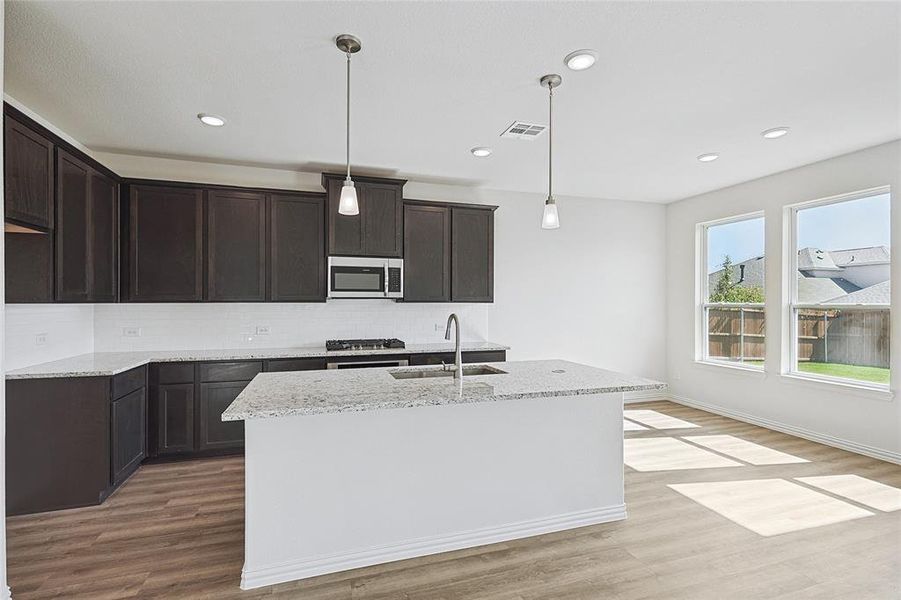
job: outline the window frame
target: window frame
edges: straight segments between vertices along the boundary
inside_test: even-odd
[[[893,322],[891,304],[875,304],[863,305],[799,303],[798,298],[798,215],[801,211],[891,193],[891,185],[883,185],[875,187],[801,202],[785,206],[783,212],[784,234],[783,265],[783,322],[788,325],[782,327],[783,341],[782,361],[780,374],[785,377],[847,388],[853,388],[890,393],[894,382],[894,376],[890,367],[889,383],[882,384],[847,378],[835,377],[800,371],[798,367],[798,311],[807,309],[820,310],[889,310],[890,329]]]
[[[766,243],[766,218],[765,209],[696,224],[696,292],[695,363],[740,370],[755,374],[764,374],[766,370],[766,353],[760,367],[737,361],[718,360],[709,356],[709,328],[708,312],[711,307],[732,308],[758,308],[766,312],[766,303],[715,303],[709,302],[708,243],[708,232],[713,227],[762,218],[764,225],[764,292],[766,301],[766,276],[767,266]],[[766,331],[763,338],[766,347]]]

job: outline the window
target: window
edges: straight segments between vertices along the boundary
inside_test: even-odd
[[[791,355],[787,371],[793,374],[826,380],[849,381],[861,385],[888,387],[890,379],[890,195],[887,187],[789,207],[793,238],[790,246],[790,291]]]
[[[765,356],[765,326],[764,303],[765,298],[764,219],[761,213],[700,225],[702,265],[700,276],[701,313],[699,317],[701,332],[699,341],[698,358],[705,361],[726,363],[762,369]]]

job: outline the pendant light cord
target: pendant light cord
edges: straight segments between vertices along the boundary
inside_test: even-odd
[[[548,131],[549,147],[548,183],[548,201],[553,201],[552,186],[552,170],[553,148],[553,85],[549,85],[549,127]]]
[[[346,111],[346,155],[347,175],[347,179],[350,180],[350,85],[351,81],[350,77],[351,61],[351,52],[346,53],[347,58],[346,81],[347,88]]]

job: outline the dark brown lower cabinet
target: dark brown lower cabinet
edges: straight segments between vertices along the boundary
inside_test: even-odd
[[[111,377],[86,377],[10,380],[6,382],[6,465],[7,515],[24,514],[99,504],[138,467],[146,455],[146,367],[139,368]]]
[[[120,483],[136,470],[146,455],[146,397],[145,388],[136,390],[117,400],[113,401],[111,417],[112,431],[112,465],[113,473],[112,477],[114,485]]]
[[[473,351],[471,352],[462,352],[462,359],[463,363],[502,362],[506,360],[506,351]],[[455,357],[453,352],[449,353],[421,354],[411,355],[410,361],[410,365],[424,365],[453,364]]]
[[[268,372],[302,371],[309,370],[323,370],[327,368],[327,358],[301,358],[295,359],[289,358],[287,359],[273,359],[265,361],[264,366],[264,370]]]
[[[244,421],[234,421],[222,422],[221,415],[250,382],[248,381],[241,382],[221,382],[201,383],[198,407],[199,415],[199,437],[196,449],[200,451],[243,448],[244,442]]]
[[[159,455],[180,454],[194,451],[194,383],[189,383],[159,385],[155,391],[155,415],[157,424],[156,433],[156,442],[154,446],[154,454]]]

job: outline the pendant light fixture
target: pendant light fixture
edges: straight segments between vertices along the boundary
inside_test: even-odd
[[[558,87],[562,82],[561,76],[557,74],[550,74],[543,76],[540,80],[541,86],[548,88],[549,94],[549,112],[548,135],[548,195],[545,204],[541,226],[544,229],[556,229],[560,226],[556,200],[553,195],[552,178],[552,171],[553,143],[552,139],[553,125],[553,100],[554,88]]]
[[[346,177],[340,195],[338,211],[341,215],[353,216],[359,214],[359,208],[356,190],[350,174],[350,82],[351,56],[361,50],[361,41],[351,34],[343,34],[336,37],[336,47],[346,55],[346,86],[347,90],[346,107]]]

